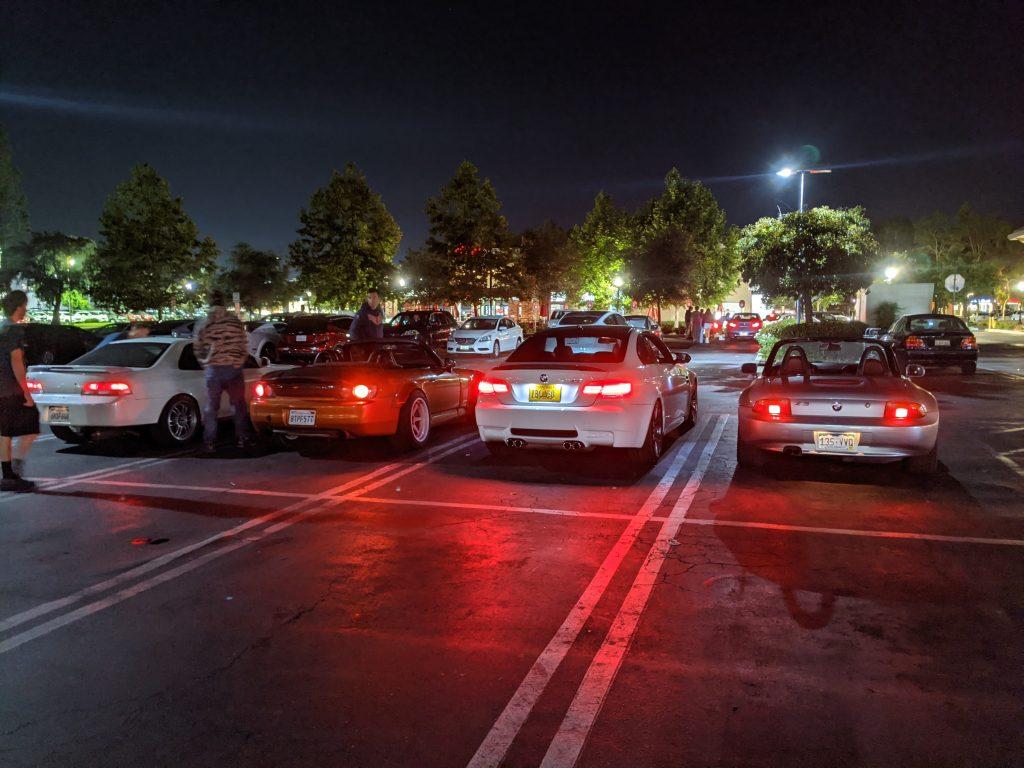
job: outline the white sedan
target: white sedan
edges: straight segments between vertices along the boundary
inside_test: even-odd
[[[564,313],[557,322],[549,327],[566,326],[578,326],[599,325],[624,326],[628,325],[627,321],[624,316],[617,312],[613,311],[589,310],[575,310]]]
[[[478,384],[476,419],[480,437],[492,453],[503,454],[514,448],[555,448],[572,451],[603,447],[627,449],[634,464],[653,466],[661,455],[665,433],[693,423],[697,414],[697,377],[685,367],[690,355],[673,353],[657,336],[628,327],[591,326],[553,327],[528,338],[503,364],[492,369]]]
[[[449,354],[469,353],[482,354],[491,354],[495,357],[499,357],[501,353],[515,349],[524,339],[523,328],[510,318],[502,316],[479,316],[465,320],[448,340],[446,349]]]
[[[199,434],[202,410],[207,400],[204,373],[194,354],[191,339],[154,336],[113,342],[93,350],[66,365],[30,366],[26,375],[43,424],[49,425],[58,438],[71,443],[85,443],[96,431],[108,429],[144,429],[161,444],[169,446],[185,445]],[[256,358],[250,357],[243,372],[248,386],[254,386],[267,372],[291,367],[275,365],[261,367]],[[231,416],[231,408],[224,394],[218,414],[223,417]]]

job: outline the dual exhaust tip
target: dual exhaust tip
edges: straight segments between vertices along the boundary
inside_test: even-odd
[[[581,441],[575,440],[567,440],[562,443],[562,448],[567,451],[572,451],[583,450],[585,447]],[[520,438],[510,438],[505,442],[509,447],[518,449],[527,448],[527,442]]]

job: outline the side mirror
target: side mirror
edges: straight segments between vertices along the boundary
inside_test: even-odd
[[[757,375],[757,363],[743,363],[741,366],[741,372],[744,374],[748,374]]]
[[[926,372],[925,367],[918,364],[909,364],[906,369],[906,374],[908,378],[919,378],[925,376]]]
[[[683,364],[689,363],[693,357],[687,353],[675,353],[673,356],[675,362]]]
[[[874,327],[865,329],[863,336],[866,338],[876,339],[880,337],[882,333],[882,329],[878,327]]]
[[[450,371],[454,369],[456,365],[456,361],[454,359],[445,357],[443,361],[443,366],[446,371]]]

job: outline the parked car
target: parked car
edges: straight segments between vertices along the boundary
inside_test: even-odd
[[[515,349],[523,340],[524,334],[522,327],[511,318],[500,316],[481,316],[468,319],[462,323],[447,342],[447,353],[452,354],[465,353],[490,354],[497,358],[504,352]]]
[[[599,325],[612,326],[628,326],[627,320],[620,313],[611,311],[590,310],[592,311],[569,311],[562,316],[554,327]]]
[[[737,313],[724,322],[724,333],[726,341],[733,341],[739,338],[750,339],[755,339],[763,324],[759,315],[755,313]]]
[[[308,315],[296,315],[287,320],[283,331],[279,331],[280,339],[277,351],[279,362],[313,363],[319,353],[327,350],[339,350],[349,339],[348,332],[354,318],[349,315],[310,314]]]
[[[479,383],[476,418],[481,440],[494,455],[522,448],[553,448],[569,451],[586,450],[601,446],[625,449],[634,465],[645,467],[655,464],[661,455],[665,433],[694,422],[698,408],[696,375],[685,367],[690,358],[686,353],[673,354],[660,338],[627,325],[612,327],[593,324],[589,326],[565,326],[544,330],[528,338],[503,364],[492,369]]]
[[[64,364],[84,354],[95,347],[101,339],[91,332],[73,326],[38,323],[27,323],[23,325],[26,343],[25,358],[27,365],[48,364]]]
[[[964,374],[973,375],[977,368],[978,350],[975,336],[958,316],[940,314],[919,314],[900,317],[879,339],[890,344],[902,369],[910,362],[926,366],[958,366]]]
[[[568,310],[552,310],[549,315],[547,319],[547,325],[557,325],[558,321],[566,314]]]
[[[937,469],[938,404],[935,397],[903,376],[890,347],[872,340],[853,341],[839,338],[781,340],[773,346],[761,375],[741,393],[738,405],[737,461],[741,467],[762,467],[768,452],[793,456],[838,456],[850,461],[889,462],[903,460],[910,473],[929,474]],[[906,373],[915,377],[925,375],[922,366],[912,365]],[[757,374],[757,363],[745,363],[742,372]]]
[[[121,429],[145,430],[161,444],[171,446],[187,444],[199,434],[201,412],[207,400],[204,372],[194,353],[191,340],[167,336],[149,336],[141,338],[113,342],[83,355],[65,365],[33,365],[28,369],[27,377],[43,423],[49,425],[56,436],[69,443],[86,443],[98,430]],[[256,358],[250,357],[243,372],[250,385],[276,367],[262,367]],[[230,416],[231,409],[225,393],[219,415]]]
[[[643,331],[648,331],[659,337],[663,336],[660,324],[647,315],[626,315],[625,319],[628,325]]]
[[[432,427],[447,421],[472,415],[478,374],[472,370],[456,368],[453,360],[443,360],[422,340],[411,336],[350,343],[331,355],[332,361],[318,363],[304,368],[271,373],[256,386],[250,406],[250,415],[255,428],[266,435],[275,435],[287,446],[289,440],[305,437],[336,439],[346,437],[389,436],[396,447],[406,449],[420,447],[428,441]]]
[[[457,325],[455,318],[450,312],[442,310],[416,310],[401,312],[395,315],[384,328],[384,336],[389,338],[400,337],[419,338],[432,347],[445,348]]]

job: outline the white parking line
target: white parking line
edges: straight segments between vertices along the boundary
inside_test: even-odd
[[[609,552],[586,588],[527,674],[469,762],[470,768],[496,767],[501,764],[508,750],[557,669],[575,642],[589,617],[644,528],[669,491],[707,423],[707,417],[703,417],[696,428],[690,431],[688,441],[682,444],[671,465]],[[719,423],[724,422],[727,417],[719,416]]]
[[[149,561],[120,574],[61,598],[44,603],[0,621],[0,633],[53,612],[70,606],[124,584],[196,551],[292,513],[311,503],[329,500],[333,505],[347,498],[338,494],[351,489],[370,479],[404,466],[401,462],[393,462],[318,494],[300,500],[284,508],[253,519],[227,530]],[[98,601],[90,606],[99,606],[86,613],[79,613],[85,608],[60,616],[32,629],[14,636],[0,643],[1,654],[33,639],[108,606],[105,601]],[[425,459],[379,481],[359,488],[356,493],[366,492],[393,479],[440,459],[476,440],[475,436],[455,439],[439,446]],[[150,579],[151,586],[161,582]],[[256,538],[246,539],[246,543],[257,540]],[[271,526],[276,531],[280,526]],[[271,532],[270,527],[264,533]]]
[[[111,467],[98,469],[59,479],[54,483],[41,484],[40,488],[47,490],[56,490],[65,488],[88,479],[93,479],[109,477],[132,468],[144,468],[156,465],[185,454],[189,451],[180,451],[161,457],[152,457],[130,461]],[[25,499],[27,494],[17,493],[5,493],[0,495],[0,503],[5,503],[20,498]]]
[[[453,502],[444,502],[361,496],[355,501],[388,505],[394,505],[419,506],[460,510],[484,511],[517,514],[524,513],[546,515],[588,518],[630,520],[634,518],[634,514],[621,513],[589,512],[533,507]],[[649,519],[655,520],[659,518],[653,516]]]

